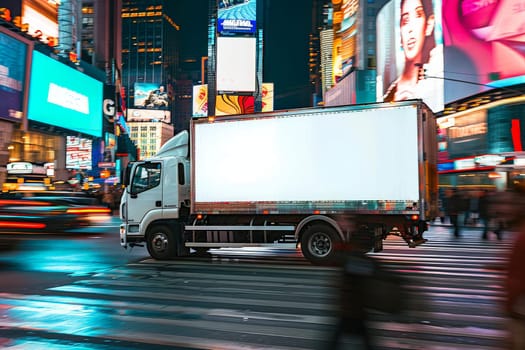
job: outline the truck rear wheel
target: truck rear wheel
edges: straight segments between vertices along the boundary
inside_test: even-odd
[[[336,246],[340,244],[341,240],[334,228],[325,224],[316,224],[309,226],[303,234],[301,240],[301,249],[304,257],[311,262],[315,264],[325,264],[333,262],[336,256]]]
[[[152,227],[149,231],[147,238],[147,250],[151,257],[158,260],[164,260],[172,258],[175,254],[176,250],[176,242],[174,234],[172,230],[168,227],[164,225],[158,225]]]

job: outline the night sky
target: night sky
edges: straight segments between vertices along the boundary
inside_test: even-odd
[[[311,93],[308,68],[308,42],[311,29],[311,18],[312,0],[264,0],[268,9],[265,21],[267,25],[264,29],[264,64],[263,78],[264,82],[274,82],[274,109],[298,108],[311,106]],[[180,0],[180,15],[176,16],[175,22],[181,26],[182,44],[181,60],[191,57],[198,59],[203,56],[207,56],[207,20],[208,0]]]

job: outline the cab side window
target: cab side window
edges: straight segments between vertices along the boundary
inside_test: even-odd
[[[160,182],[161,163],[144,163],[136,167],[131,185],[131,192],[137,194],[158,186]]]

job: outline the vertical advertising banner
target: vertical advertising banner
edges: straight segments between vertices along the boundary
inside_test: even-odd
[[[233,94],[242,92],[244,93],[256,91],[256,38],[252,37],[217,37],[217,91],[224,93],[231,93]]]
[[[28,49],[28,45],[5,32],[0,27],[0,119],[5,119],[13,121],[22,121],[23,111],[26,70],[26,61]]]
[[[116,158],[115,156],[116,152],[116,136],[112,133],[105,132],[104,139],[103,156],[101,162],[104,163],[102,167],[108,168],[110,167],[114,167]],[[101,165],[99,162],[99,168]]]
[[[66,169],[88,170],[92,170],[92,140],[75,136],[67,136],[66,143]]]
[[[454,67],[446,70],[445,95],[445,101],[449,102],[493,88],[525,83],[525,6],[523,0],[496,0],[488,1],[466,0],[443,0],[443,22],[445,53],[445,63],[447,67]]]
[[[443,41],[441,15],[441,0],[393,0],[382,8],[377,17],[377,56],[377,101],[399,101],[413,99],[421,99],[435,112],[443,111],[444,105],[444,80]]]
[[[208,117],[208,84],[203,85],[197,85],[193,86],[193,110],[192,117]]]
[[[274,83],[263,83],[262,86],[262,112],[269,112],[274,110]]]
[[[341,67],[340,70],[343,77],[350,73],[352,69],[356,66],[357,52],[358,47],[357,42],[357,36],[360,34],[358,28],[358,22],[359,0],[343,0],[341,8],[342,16],[342,21],[338,35],[341,39],[340,51],[339,51]]]

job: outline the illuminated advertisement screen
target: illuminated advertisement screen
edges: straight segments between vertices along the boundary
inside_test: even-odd
[[[256,0],[218,0],[218,14],[217,31],[220,33],[238,33],[243,34],[256,32]]]
[[[337,36],[341,39],[339,57],[341,66],[340,70],[343,77],[349,73],[356,64],[357,52],[358,19],[359,1],[357,0],[351,0],[343,2],[341,6],[342,20]]]
[[[415,0],[411,1],[393,0],[381,9],[377,17],[377,64],[376,85],[377,101],[399,101],[411,99],[421,99],[435,112],[443,111],[444,105],[444,68],[441,11],[441,0]]]
[[[29,1],[23,1],[22,22],[23,23],[28,25],[28,34],[40,40],[45,43],[48,43],[51,38],[55,39],[59,37],[59,28],[58,21],[45,14],[37,3]]]
[[[254,113],[255,100],[254,96],[230,95],[223,94],[216,96],[216,104],[215,115],[219,116],[235,114]],[[193,88],[193,117],[208,117],[208,85],[195,85]],[[261,98],[262,102],[261,111],[266,112],[273,111],[274,107],[274,83],[262,83],[262,94]]]
[[[263,83],[262,86],[262,112],[266,112],[273,111],[274,109],[274,83]]]
[[[216,100],[216,110],[215,115],[218,116],[254,113],[254,104],[255,100],[254,96],[248,96],[228,95],[225,94],[221,95],[217,95]]]
[[[3,32],[3,29],[0,28],[0,118],[15,121],[21,121],[23,114],[24,92],[25,88],[24,84],[26,75],[26,60],[28,49],[28,45]]]
[[[156,109],[167,109],[169,106],[169,97],[164,85],[159,84],[155,83],[135,83],[134,88],[134,107],[142,107]]]
[[[208,117],[208,88],[207,83],[203,85],[193,85],[193,107],[192,112],[193,110],[192,117]]]
[[[217,91],[226,92],[254,92],[256,88],[256,39],[248,37],[217,37]]]
[[[139,109],[131,109],[131,108],[127,110],[127,122],[160,122],[171,123],[171,112],[166,110],[161,110]]]
[[[449,68],[445,72],[445,101],[449,102],[493,88],[525,83],[525,32],[523,2],[519,0],[499,1],[451,0],[443,0],[443,23],[445,54],[445,66]]]
[[[66,141],[66,169],[77,169],[92,170],[92,140],[75,136],[67,136]]]
[[[102,136],[103,83],[49,57],[34,50],[32,64],[29,93],[28,118],[30,120],[52,125],[98,137]]]

